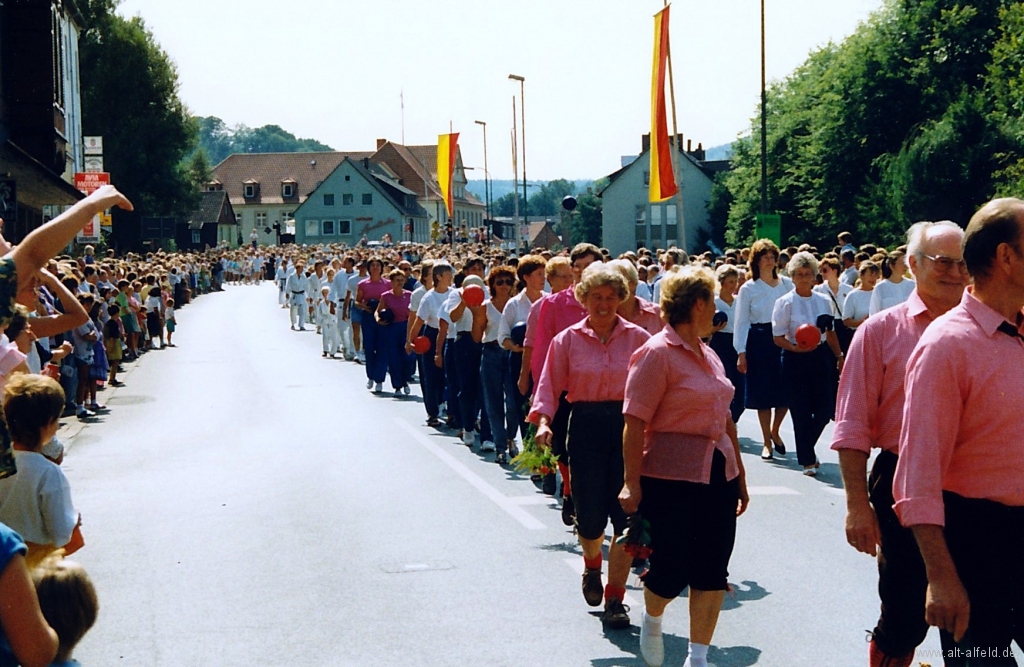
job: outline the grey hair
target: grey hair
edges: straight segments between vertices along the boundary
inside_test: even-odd
[[[620,300],[625,300],[629,294],[629,289],[625,277],[618,269],[603,262],[595,261],[584,270],[580,280],[574,288],[574,295],[582,305],[592,289],[602,286],[610,286],[616,291]]]
[[[916,257],[919,261],[923,258],[924,254],[922,247],[931,230],[938,228],[948,228],[955,229],[962,237],[963,233],[963,229],[954,222],[947,220],[933,222],[931,221],[920,221],[914,224],[908,229],[907,236],[907,255]]]
[[[787,265],[787,270],[791,277],[798,269],[805,268],[810,268],[813,274],[817,275],[819,266],[818,260],[809,252],[804,251],[797,253],[792,257]]]
[[[614,268],[620,272],[629,284],[637,285],[639,281],[638,271],[631,261],[624,259],[616,259],[607,263],[610,267]]]

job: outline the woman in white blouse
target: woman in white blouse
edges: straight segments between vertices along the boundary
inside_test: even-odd
[[[777,266],[779,251],[773,242],[767,239],[760,239],[752,245],[750,256],[750,279],[739,289],[734,306],[734,348],[737,354],[737,370],[746,376],[745,407],[757,410],[763,437],[762,460],[773,459],[772,445],[781,456],[786,450],[778,432],[788,410],[781,374],[781,351],[773,342],[771,321],[775,302],[792,289],[792,281],[778,275]]]
[[[840,278],[842,267],[840,260],[834,256],[828,256],[819,261],[819,273],[823,280],[822,284],[816,285],[813,289],[828,298],[833,306],[833,316],[839,323],[836,328],[836,334],[843,352],[847,351],[853,335],[853,330],[845,328],[841,323],[844,318],[845,307],[845,301],[849,293],[854,290],[854,286],[841,282]]]
[[[783,374],[794,430],[798,460],[806,475],[815,476],[818,464],[814,449],[817,441],[825,427],[834,416],[835,400],[828,387],[831,380],[830,365],[834,364],[841,373],[843,354],[831,325],[833,317],[833,306],[827,297],[813,290],[818,270],[818,261],[809,252],[798,252],[791,260],[788,268],[795,288],[775,302],[772,318],[774,343],[783,350]],[[817,344],[810,348],[796,344],[796,329],[806,324],[812,325],[816,330],[825,329],[824,334],[817,335]]]
[[[517,415],[506,411],[505,391],[508,377],[508,368],[504,353],[498,341],[503,309],[507,306],[517,277],[511,266],[500,266],[491,269],[487,280],[490,296],[479,309],[473,309],[473,321],[471,333],[473,340],[483,345],[479,372],[484,411],[490,425],[496,450],[496,463],[503,464],[508,461],[508,433],[516,431]],[[480,451],[487,451],[486,446],[482,446]]]
[[[866,260],[860,264],[858,287],[847,296],[844,308],[844,325],[851,329],[855,329],[861,325],[870,314],[870,306],[872,295],[881,274],[880,268],[874,261]]]
[[[734,394],[730,407],[731,416],[734,422],[738,421],[745,408],[745,377],[737,368],[737,354],[734,347],[734,306],[739,276],[739,272],[735,266],[724,264],[716,270],[716,281],[718,285],[718,295],[715,299],[716,311],[724,314],[727,319],[714,327],[710,347],[717,353],[725,368],[726,374],[734,388]]]
[[[872,295],[869,307],[869,314],[873,315],[880,311],[902,303],[907,300],[916,286],[914,281],[906,276],[907,268],[905,251],[901,250],[896,250],[889,253],[882,267],[883,280],[876,285]]]

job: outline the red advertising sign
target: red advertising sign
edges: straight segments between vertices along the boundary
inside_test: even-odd
[[[75,188],[87,194],[87,195],[105,185],[110,184],[110,174],[106,172],[76,172],[75,177]]]

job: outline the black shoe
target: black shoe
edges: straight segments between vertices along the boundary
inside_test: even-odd
[[[495,462],[500,465],[505,465],[508,461],[508,457],[506,452],[497,452],[495,456]]]
[[[607,627],[611,629],[626,629],[630,627],[630,620],[628,614],[629,609],[619,600],[615,598],[610,598],[605,605],[605,610],[602,616],[602,623]]]
[[[545,475],[542,482],[542,490],[544,494],[554,496],[556,491],[556,479],[554,473],[550,473]]]
[[[774,448],[776,453],[780,455],[785,455],[787,451],[785,445],[780,438],[777,442],[773,439]]]
[[[426,425],[432,427],[440,427],[443,423],[436,417],[429,417],[427,420]]]
[[[564,496],[562,500],[561,515],[564,526],[573,526],[575,522],[575,510],[574,503],[571,496]]]
[[[599,567],[598,569],[585,569],[582,579],[582,589],[584,597],[588,605],[592,607],[600,606],[603,599],[604,589],[601,577],[601,571]]]

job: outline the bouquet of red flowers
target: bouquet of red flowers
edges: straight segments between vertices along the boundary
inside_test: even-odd
[[[627,527],[623,537],[624,543],[624,550],[628,555],[634,559],[645,560],[649,558],[652,552],[650,545],[651,539],[649,533],[650,524],[638,512],[631,515],[627,518]]]

